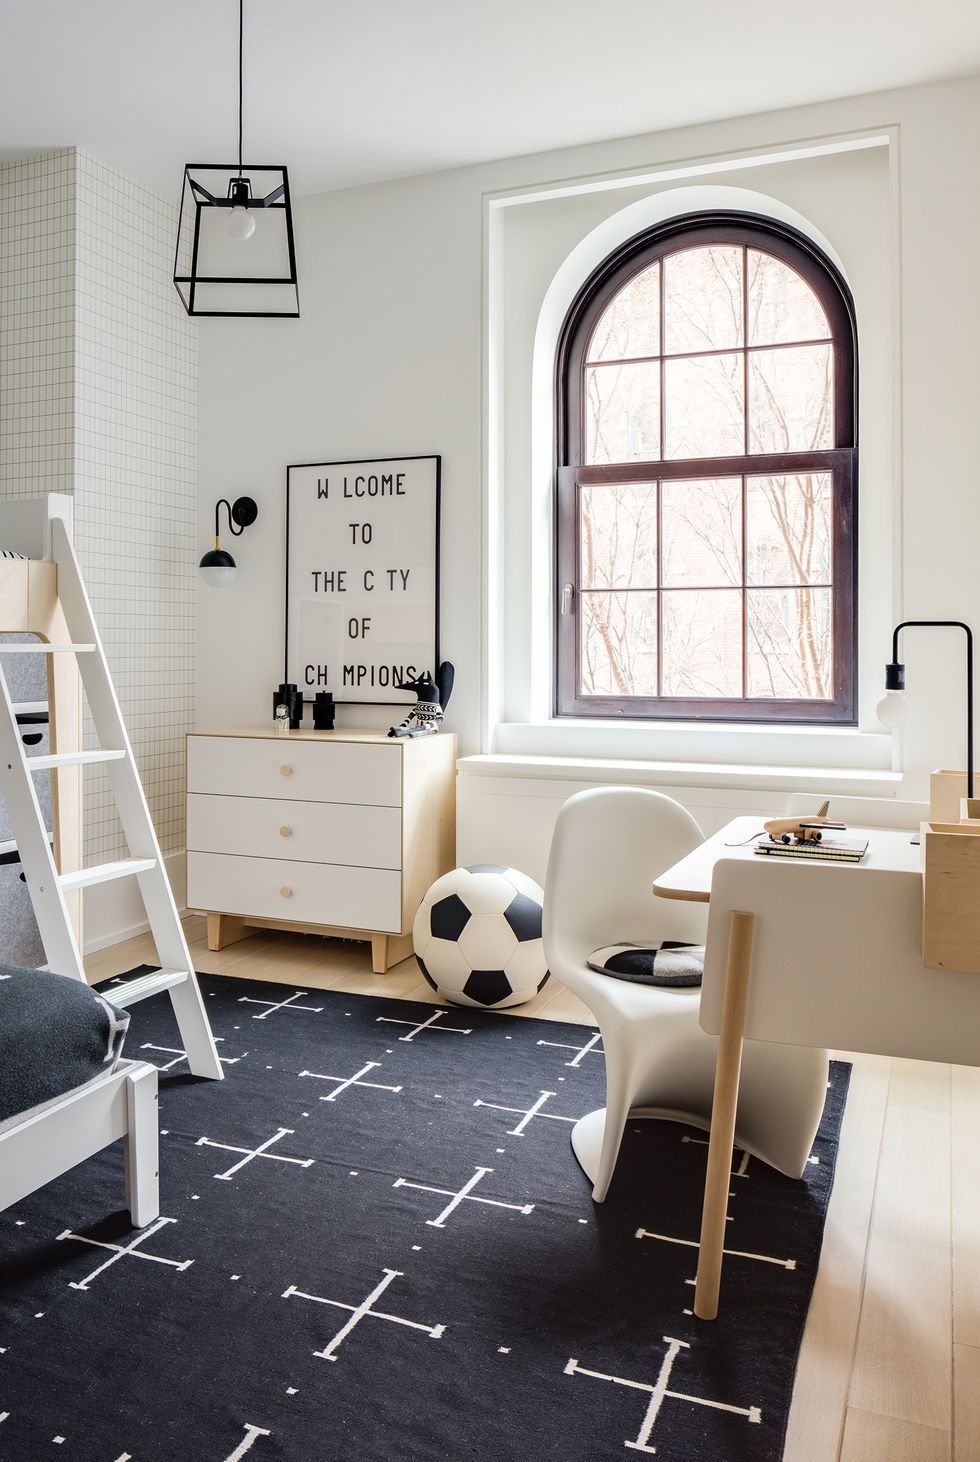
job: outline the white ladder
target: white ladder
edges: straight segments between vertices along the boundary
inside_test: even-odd
[[[103,648],[67,528],[58,517],[51,520],[52,556],[58,571],[58,593],[71,643],[21,643],[0,645],[0,654],[75,654],[100,749],[39,756],[26,756],[16,715],[21,708],[12,701],[0,661],[0,781],[49,968],[84,981],[84,967],[64,895],[70,891],[129,876],[136,876],[162,969],[112,988],[112,1002],[125,1007],[163,991],[169,993],[192,1074],[222,1080],[223,1072]],[[58,873],[33,779],[41,771],[104,762],[131,857],[65,874]]]

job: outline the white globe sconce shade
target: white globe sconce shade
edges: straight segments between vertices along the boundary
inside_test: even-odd
[[[234,558],[224,550],[216,549],[210,551],[203,556],[199,565],[201,577],[204,583],[212,588],[221,588],[227,586],[234,579],[237,567]]]

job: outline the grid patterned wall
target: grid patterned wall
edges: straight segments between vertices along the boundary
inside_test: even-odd
[[[78,552],[163,851],[172,852],[184,848],[184,736],[193,723],[196,644],[197,389],[197,332],[182,308],[172,282],[177,206],[84,153],[77,153],[77,211],[75,449],[76,536]],[[124,854],[125,848],[103,772],[92,767],[85,790],[87,861],[104,861]]]
[[[48,491],[72,492],[73,480],[75,267],[75,152],[68,149],[0,165],[0,495],[10,498],[32,497]]]
[[[74,493],[76,545],[163,851],[175,852],[184,846],[184,734],[192,726],[196,645],[195,585],[197,336],[172,287],[172,265],[177,206],[75,149],[0,166],[0,496],[17,498],[54,490]],[[97,863],[125,855],[125,846],[102,770],[87,768],[85,788],[85,859]]]

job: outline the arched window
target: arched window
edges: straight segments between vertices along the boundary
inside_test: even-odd
[[[558,350],[556,706],[559,715],[846,723],[855,721],[856,617],[856,340],[851,296],[837,268],[811,240],[779,222],[747,214],[699,214],[673,220],[631,240],[601,265],[580,292],[566,319]]]

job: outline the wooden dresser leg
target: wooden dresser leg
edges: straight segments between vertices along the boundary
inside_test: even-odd
[[[371,935],[373,972],[381,974],[387,973],[390,968],[413,954],[413,944],[412,933],[401,935]]]
[[[730,921],[727,962],[712,1111],[707,1169],[694,1306],[694,1313],[699,1319],[712,1320],[717,1316],[727,1214],[745,1019],[750,969],[754,916],[748,913],[732,912]]]
[[[246,925],[243,919],[219,913],[207,912],[207,942],[209,951],[219,951],[229,945],[251,936],[255,931]]]
[[[411,934],[372,934],[372,963],[375,975],[386,975],[393,965],[399,965],[403,959],[408,959],[414,949]]]

